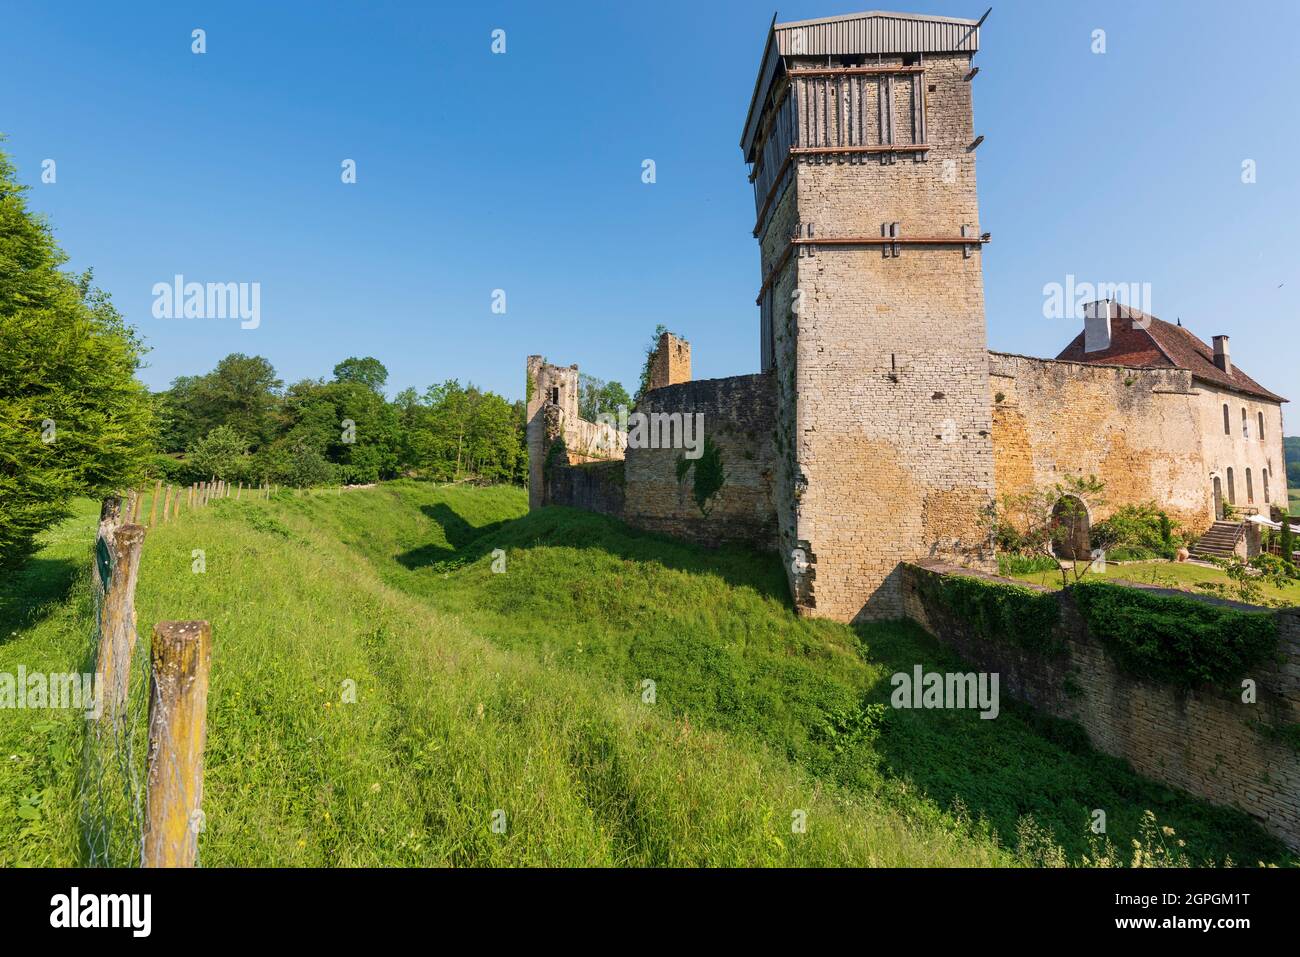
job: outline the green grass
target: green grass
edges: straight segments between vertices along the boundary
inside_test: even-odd
[[[1300,516],[1300,489],[1294,488],[1288,488],[1289,506],[1289,514],[1294,517]]]
[[[1248,819],[1141,779],[1120,762],[1090,751],[1076,726],[1040,718],[1005,699],[997,721],[958,711],[889,711],[878,729],[859,720],[864,705],[886,701],[895,670],[957,670],[959,661],[915,627],[903,622],[855,628],[794,616],[776,558],[739,549],[705,550],[630,530],[608,518],[561,508],[526,515],[526,496],[518,489],[449,487],[401,481],[366,490],[218,504],[149,532],[137,598],[142,643],[160,618],[208,618],[214,631],[202,860],[205,865],[998,865],[1085,860],[1091,809],[1106,810],[1109,837],[1126,861],[1133,840],[1150,841],[1145,810],[1175,830],[1190,861],[1295,862]],[[0,712],[0,864],[80,863],[76,798],[83,719],[64,713]],[[91,633],[85,571],[95,513],[88,508],[53,535],[34,562],[0,588],[0,669],[79,670]],[[340,703],[345,680],[357,682],[358,704]],[[206,573],[191,573],[192,549],[206,551]],[[807,833],[791,833],[794,812],[807,811]],[[492,573],[493,549],[504,550],[506,571]],[[505,811],[505,834],[489,827],[497,809]],[[655,703],[642,701],[646,679],[655,681]]]
[[[1108,564],[1105,572],[1100,576],[1108,580],[1117,579],[1204,594],[1205,590],[1197,587],[1197,583],[1213,583],[1232,587],[1232,582],[1222,570],[1197,564],[1153,561],[1118,564]],[[1280,588],[1260,581],[1261,594],[1267,599],[1289,605],[1300,605],[1300,582],[1294,582]],[[1053,570],[1009,575],[1010,577],[1055,589],[1061,586],[1060,571]],[[1084,577],[1092,577],[1094,573],[1087,571]]]

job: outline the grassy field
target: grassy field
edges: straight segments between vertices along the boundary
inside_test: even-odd
[[[1294,517],[1300,517],[1300,489],[1294,488],[1288,488],[1289,506],[1289,514]]]
[[[1185,590],[1204,594],[1206,589],[1198,588],[1198,583],[1232,584],[1226,574],[1219,569],[1197,564],[1161,561],[1108,564],[1103,575],[1106,579],[1122,579],[1144,584]],[[1300,605],[1300,582],[1294,582],[1281,588],[1265,583],[1260,584],[1261,594],[1268,600],[1289,605]],[[1055,589],[1061,587],[1061,575],[1057,570],[1015,574],[1010,577]],[[1084,576],[1093,576],[1089,570]],[[1236,597],[1234,592],[1226,597]]]
[[[149,533],[137,599],[141,636],[162,618],[208,618],[215,633],[201,861],[206,865],[978,865],[1128,863],[1134,840],[1192,861],[1296,863],[1249,819],[1141,779],[1120,762],[1091,751],[1077,726],[1040,718],[1006,700],[995,722],[968,711],[890,711],[879,721],[866,706],[888,700],[890,674],[917,665],[944,672],[961,664],[920,630],[904,622],[856,628],[795,617],[776,558],[738,549],[712,552],[638,533],[600,516],[556,508],[527,516],[523,491],[399,482],[372,489],[246,502],[223,501]],[[77,820],[84,720],[72,713],[0,711],[0,865],[74,864],[85,860]],[[86,566],[95,513],[88,506],[49,538],[34,561],[0,583],[0,669],[82,670],[91,629]],[[1090,841],[1088,825],[1095,807],[1107,811],[1109,850]],[[358,703],[342,703],[345,681],[356,682]],[[191,572],[195,548],[205,551],[206,572]],[[1147,810],[1175,836],[1143,824]],[[506,570],[491,570],[497,548]],[[116,851],[129,865],[129,840]]]

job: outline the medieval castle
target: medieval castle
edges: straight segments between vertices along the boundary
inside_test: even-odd
[[[744,541],[781,552],[800,613],[846,620],[902,616],[901,563],[928,557],[988,570],[994,559],[985,510],[995,496],[1051,486],[1065,475],[1095,475],[1106,483],[1105,507],[1083,503],[1094,522],[1121,504],[1154,501],[1196,535],[1211,529],[1218,546],[1249,549],[1252,524],[1222,522],[1225,502],[1248,514],[1287,501],[1280,398],[1232,365],[1226,334],[1207,344],[1187,330],[1108,299],[1089,304],[1080,334],[1053,360],[990,352],[986,346],[980,221],[976,188],[972,93],[978,21],[874,12],[772,25],[740,142],[753,186],[760,261],[760,373],[691,382],[689,344],[670,334],[661,337],[637,411],[668,431],[685,415],[702,414],[717,485],[698,488],[704,470],[671,442],[633,441],[614,424],[585,422],[578,414],[578,370],[529,357],[527,404],[531,507],[563,503],[617,515],[632,525],[709,543]]]

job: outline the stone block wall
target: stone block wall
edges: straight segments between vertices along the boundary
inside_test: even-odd
[[[1209,476],[1202,449],[1201,398],[1186,370],[1104,366],[989,353],[996,489],[1001,497],[1049,487],[1069,476],[1095,476],[1105,482],[1105,505],[1095,509],[1089,504],[1089,519],[1095,523],[1123,504],[1155,501],[1192,534],[1198,535],[1213,521]]]
[[[1099,640],[1092,636],[1069,591],[1058,593],[1060,607],[1059,634],[1064,650],[1054,657],[1038,654],[1008,643],[984,639],[941,604],[928,597],[927,579],[950,574],[981,574],[937,563],[903,566],[903,596],[906,613],[980,671],[997,672],[1002,690],[1048,714],[1079,722],[1097,750],[1126,760],[1138,773],[1215,803],[1241,809],[1292,848],[1300,851],[1300,751],[1268,731],[1300,722],[1300,608],[1276,611],[1281,658],[1253,671],[1258,696],[1255,704],[1243,704],[1241,686],[1183,691],[1163,684],[1132,678],[1118,669]],[[1189,593],[1176,592],[1179,597],[1214,602]]]
[[[776,524],[773,485],[776,462],[773,376],[759,374],[681,383],[647,392],[636,411],[648,415],[703,414],[703,435],[719,449],[725,474],[724,485],[709,504],[710,512],[705,516],[692,498],[693,473],[678,481],[678,461],[683,455],[682,448],[640,448],[630,445],[626,452],[624,519],[631,525],[710,545],[741,541],[763,548],[776,547]]]
[[[624,463],[621,459],[580,464],[553,464],[545,475],[545,497],[547,504],[563,505],[621,518],[624,508]]]
[[[661,336],[655,352],[651,359],[648,391],[691,380],[691,359],[689,342],[665,331]]]

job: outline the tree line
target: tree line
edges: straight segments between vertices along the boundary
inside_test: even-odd
[[[470,477],[491,481],[522,482],[526,472],[524,404],[455,380],[434,384],[422,392],[409,388],[386,400],[387,368],[375,357],[349,357],[336,365],[329,379],[307,379],[285,386],[268,359],[236,353],[224,357],[208,374],[175,378],[169,389],[153,396],[160,448],[152,467],[163,478],[184,483],[215,478],[236,482],[305,486],[329,484],[365,484],[410,474],[449,482]]]
[[[206,373],[177,377],[166,390],[151,394],[137,376],[147,347],[87,272],[73,275],[46,219],[32,213],[10,157],[0,149],[0,338],[5,352],[0,367],[0,568],[32,553],[38,535],[67,516],[75,496],[97,497],[152,479],[184,484],[207,479],[292,486],[365,484],[408,474],[446,482],[464,479],[520,483],[526,478],[525,404],[453,379],[386,398],[387,368],[375,357],[349,357],[336,364],[329,378],[307,379],[285,385],[268,359],[234,352]],[[631,402],[621,384],[583,376],[579,414],[588,419]]]

